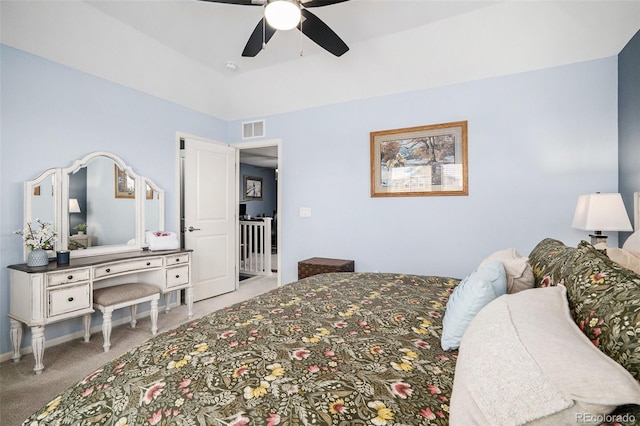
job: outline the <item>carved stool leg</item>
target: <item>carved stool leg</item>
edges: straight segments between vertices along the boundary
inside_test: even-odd
[[[15,362],[19,361],[21,357],[21,345],[23,334],[23,326],[21,322],[10,318],[10,337],[13,351],[13,355],[11,359]]]
[[[110,338],[112,327],[112,317],[113,307],[106,307],[103,311],[103,319],[102,330],[104,343],[103,344],[104,352],[108,352],[110,348]]]
[[[151,309],[150,314],[152,327],[151,330],[153,335],[156,335],[158,329],[157,325],[158,315],[158,298],[150,301],[151,307]]]
[[[41,374],[44,368],[43,361],[44,348],[45,344],[44,330],[44,326],[31,326],[32,338],[32,348],[35,360],[34,370],[36,374]]]

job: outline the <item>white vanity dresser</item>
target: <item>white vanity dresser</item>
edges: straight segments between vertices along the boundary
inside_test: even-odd
[[[141,283],[154,285],[164,297],[168,313],[170,293],[184,290],[189,317],[192,317],[193,293],[191,278],[191,251],[181,249],[153,251],[147,249],[146,232],[164,231],[164,191],[148,178],[138,175],[116,155],[106,152],[94,152],[72,163],[69,167],[48,169],[35,179],[25,182],[24,209],[25,223],[38,219],[52,223],[57,235],[54,247],[49,252],[50,263],[46,266],[34,267],[25,264],[10,265],[10,335],[13,348],[13,360],[18,361],[21,356],[23,325],[30,327],[32,334],[32,347],[35,359],[34,371],[38,374],[44,369],[45,325],[84,316],[85,324],[93,311],[93,290],[121,284]],[[70,234],[75,224],[86,224],[94,243],[74,251],[74,236]],[[56,264],[56,251],[70,250],[69,264]],[[72,199],[81,208],[70,211],[69,206]],[[25,261],[28,254],[25,248]]]
[[[44,369],[43,361],[45,337],[44,333],[45,325],[59,321],[82,316],[94,312],[92,293],[94,289],[117,284],[140,282],[157,286],[165,296],[165,310],[169,310],[168,295],[172,292],[185,289],[189,317],[192,317],[193,292],[190,280],[190,252],[185,250],[153,251],[141,251],[72,259],[68,265],[59,265],[54,261],[43,267],[30,267],[25,264],[10,265],[10,335],[13,348],[13,360],[18,361],[21,357],[22,328],[24,324],[32,329],[32,345],[35,361],[34,371],[38,374]]]

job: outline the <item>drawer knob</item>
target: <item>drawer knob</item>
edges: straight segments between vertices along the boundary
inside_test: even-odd
[[[72,280],[73,279],[73,275],[69,275],[67,278],[68,280]]]
[[[109,268],[107,268],[106,271],[108,273],[112,270]]]
[[[146,266],[150,266],[151,264],[151,262],[147,262],[146,265]]]
[[[71,302],[75,299],[73,297],[69,297],[68,300],[70,302]]]
[[[180,259],[178,258],[176,258],[176,262],[180,262]]]
[[[175,277],[175,278],[179,278],[180,276],[178,273]]]

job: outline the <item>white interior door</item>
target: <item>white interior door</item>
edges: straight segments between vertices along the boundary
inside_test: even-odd
[[[223,144],[209,142],[191,138],[185,138],[184,163],[184,206],[185,248],[192,249],[192,281],[194,285],[194,301],[200,300],[233,291],[237,288],[236,257],[236,226],[235,214],[237,198],[236,187],[236,149]]]

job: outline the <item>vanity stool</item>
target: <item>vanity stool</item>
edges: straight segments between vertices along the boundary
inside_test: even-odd
[[[103,347],[105,352],[109,351],[110,347],[110,338],[112,326],[112,313],[114,310],[129,306],[131,307],[131,327],[135,328],[137,322],[136,317],[137,309],[137,305],[143,302],[150,301],[151,305],[151,331],[154,336],[157,332],[158,302],[160,295],[160,291],[158,287],[149,284],[139,283],[131,283],[127,284],[122,284],[93,290],[93,306],[101,311],[103,315],[103,319],[102,330],[104,342]],[[91,313],[84,315],[84,324],[85,330],[84,341],[88,342],[90,338]]]

